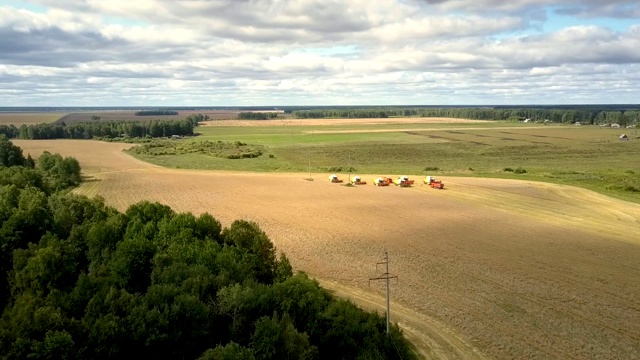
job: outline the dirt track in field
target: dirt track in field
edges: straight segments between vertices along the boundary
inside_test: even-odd
[[[305,181],[305,174],[267,174],[166,169],[139,161],[121,152],[128,145],[87,141],[54,140],[50,141],[14,141],[19,146],[35,155],[44,150],[76,156],[89,180],[76,191],[85,195],[102,195],[109,204],[123,210],[130,204],[146,198],[168,204],[178,211],[209,212],[226,225],[238,217],[258,222],[280,250],[286,252],[294,266],[320,279],[323,285],[341,296],[349,297],[363,307],[380,310],[384,305],[382,283],[368,284],[368,278],[377,275],[375,265],[387,249],[391,257],[391,270],[400,280],[392,285],[392,315],[425,357],[449,359],[485,358],[640,359],[640,206],[577,188],[541,183],[506,180],[466,178],[443,178],[448,189],[441,191],[419,186],[412,188],[379,188],[369,185],[352,188],[329,183],[324,175],[314,175],[315,181]]]

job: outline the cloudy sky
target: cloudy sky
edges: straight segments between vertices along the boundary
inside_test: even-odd
[[[640,2],[631,0],[198,0],[0,0],[0,106],[14,106],[221,105],[374,105],[399,104],[452,105],[461,104],[521,104],[640,103]]]

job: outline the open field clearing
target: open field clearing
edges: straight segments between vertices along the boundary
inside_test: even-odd
[[[48,123],[53,122],[66,115],[65,113],[50,112],[36,113],[10,112],[5,113],[0,111],[0,125],[14,125],[19,128],[22,125],[29,125],[41,123]]]
[[[294,118],[274,120],[226,120],[203,122],[203,126],[225,127],[228,126],[292,126],[324,126],[365,125],[403,124],[454,124],[477,123],[486,123],[489,121],[483,120],[472,120],[453,118],[410,118],[405,117],[401,118],[341,119],[298,119]]]
[[[238,217],[258,222],[280,250],[286,252],[294,266],[320,279],[323,285],[367,308],[381,309],[384,304],[382,283],[368,284],[368,278],[377,275],[375,266],[386,249],[391,253],[390,271],[400,277],[392,286],[392,314],[425,357],[450,359],[475,358],[640,359],[640,205],[613,199],[584,189],[537,182],[494,179],[442,177],[447,189],[440,191],[418,186],[411,188],[380,188],[369,185],[352,188],[329,183],[325,174],[312,174],[316,181],[304,181],[308,174],[167,169],[136,160],[120,150],[132,145],[85,141],[56,140],[50,141],[14,141],[33,156],[44,150],[77,157],[88,180],[75,191],[82,194],[103,196],[106,202],[122,210],[139,200],[155,200],[169,205],[178,211],[209,212],[226,225]],[[454,139],[473,138],[489,143],[496,136],[514,138],[517,143],[532,141],[567,144],[584,142],[592,146],[592,133],[551,132],[543,127],[538,130],[509,130],[510,134],[487,132],[446,133],[441,136]],[[627,163],[607,152],[612,167]],[[465,147],[463,140],[438,143]],[[607,141],[607,130],[602,130],[602,140]],[[373,175],[364,175],[369,182]]]
[[[579,186],[625,200],[640,202],[640,157],[635,156],[640,150],[640,138],[634,129],[615,129],[592,126],[570,126],[525,124],[498,122],[430,124],[423,123],[327,125],[321,126],[233,126],[196,128],[201,135],[194,138],[165,143],[168,148],[156,147],[153,153],[131,153],[139,159],[166,167],[217,170],[276,172],[336,172],[352,167],[356,172],[382,175],[389,173],[414,175],[463,176],[521,179]],[[188,147],[203,141],[243,142],[250,148],[262,150],[263,156],[241,160],[220,158],[201,152],[174,151],[173,147]],[[629,141],[621,141],[617,138],[624,132],[628,133]],[[527,173],[517,174],[512,171],[520,167]]]

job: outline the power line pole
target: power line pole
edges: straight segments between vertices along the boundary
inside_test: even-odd
[[[308,162],[309,180],[312,180],[311,171],[311,149],[309,146],[308,153],[308,157],[309,155]],[[311,142],[313,142],[313,129],[311,132]]]
[[[376,263],[376,272],[378,265],[385,265],[386,271],[385,273],[378,277],[372,278],[369,279],[369,282],[379,280],[386,280],[386,330],[387,334],[389,333],[390,321],[390,291],[389,280],[393,278],[398,279],[398,277],[389,273],[389,260],[388,253],[389,252],[385,251],[385,261]]]
[[[351,160],[350,152],[349,150],[349,154],[348,167],[349,175],[348,182],[351,183],[351,168],[350,164]]]

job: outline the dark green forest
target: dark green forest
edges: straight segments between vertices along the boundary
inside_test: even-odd
[[[173,115],[178,115],[178,111],[168,110],[139,110],[141,111],[136,111],[134,114],[137,116],[154,116]]]
[[[350,302],[336,299],[303,273],[293,274],[291,265],[283,253],[278,257],[271,241],[255,223],[239,220],[225,228],[209,214],[176,213],[171,208],[157,203],[143,202],[131,206],[123,213],[105,205],[103,199],[78,196],[63,190],[78,184],[81,169],[76,160],[46,153],[35,162],[4,136],[0,137],[0,305],[4,310],[0,319],[0,359],[109,359],[113,358],[188,359],[415,359],[397,326],[393,326],[389,336],[385,335],[385,321],[380,315],[363,311]]]
[[[238,119],[245,120],[265,120],[274,119],[278,118],[278,113],[274,112],[240,112],[238,115]]]
[[[17,126],[11,125],[0,125],[0,133],[10,138],[31,139],[91,139],[95,138],[108,139],[127,137],[131,138],[154,137],[168,137],[174,135],[193,135],[199,120],[195,115],[181,120],[123,121],[106,121],[72,122],[67,124],[63,122],[47,123]]]
[[[520,120],[528,118],[534,120],[548,120],[559,123],[571,123],[580,122],[584,124],[606,124],[617,123],[622,126],[633,125],[640,123],[640,110],[621,110],[613,111],[596,108],[565,109],[561,108],[494,108],[490,107],[474,108],[463,107],[459,108],[452,107],[446,108],[400,108],[396,107],[386,108],[372,108],[347,109],[343,108],[333,109],[299,110],[291,112],[295,118],[376,118],[399,117],[443,117],[482,120]]]

